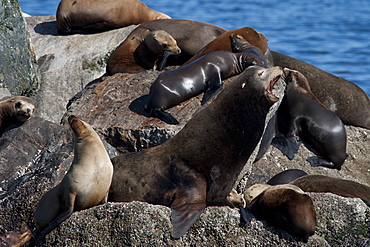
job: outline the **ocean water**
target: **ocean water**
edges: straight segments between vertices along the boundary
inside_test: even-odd
[[[328,72],[351,81],[360,87],[370,95],[370,0],[312,0],[308,1],[292,0],[267,0],[263,1],[251,0],[236,0],[232,1],[210,0],[189,0],[185,1],[165,0],[158,0],[154,1],[142,0],[145,4],[151,8],[169,15],[173,18],[189,19],[211,23],[230,30],[249,26],[266,35],[271,49],[299,59],[314,65]],[[22,11],[31,15],[54,15],[60,0],[19,0]]]

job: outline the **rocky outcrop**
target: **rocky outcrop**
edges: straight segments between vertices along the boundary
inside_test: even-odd
[[[63,115],[75,114],[91,124],[106,142],[106,146],[111,157],[115,156],[119,153],[138,151],[163,143],[177,133],[194,114],[206,106],[200,106],[201,96],[196,97],[168,111],[181,122],[176,126],[168,125],[155,118],[150,118],[143,109],[150,85],[160,72],[148,71],[135,75],[119,74],[109,77],[101,77],[106,67],[99,62],[99,70],[87,69],[82,64],[101,60],[110,50],[107,45],[99,46],[111,39],[123,40],[133,27],[92,35],[57,36],[54,21],[54,16],[48,17],[33,17],[27,20],[40,69],[42,78],[41,88],[35,97],[38,115],[22,125],[14,126],[6,131],[0,138],[0,233],[20,228],[24,223],[35,233],[33,213],[38,201],[45,192],[60,182],[73,160],[72,134],[68,126],[59,123]],[[318,221],[315,235],[309,238],[308,243],[304,243],[264,221],[255,220],[243,227],[239,226],[240,219],[239,210],[226,207],[209,207],[184,236],[177,240],[171,239],[170,209],[164,206],[152,205],[142,202],[120,203],[110,203],[73,213],[71,217],[61,224],[46,237],[43,246],[231,246],[370,246],[370,209],[359,199],[345,198],[328,194],[310,193],[314,201]],[[311,167],[305,158],[314,155],[302,145],[294,160],[290,161],[278,150],[271,146],[263,157],[251,167],[251,171],[247,181],[247,186],[257,183],[266,182],[270,177],[283,170],[293,168],[303,169],[310,174],[319,174],[348,179],[370,185],[370,164],[368,156],[370,152],[370,130],[347,126],[348,142],[347,150],[349,157],[340,171],[319,167]],[[84,54],[78,53],[85,46]]]
[[[34,95],[40,87],[40,84],[38,68],[33,50],[30,44],[29,34],[24,19],[21,14],[20,8],[17,0],[6,0],[0,2],[0,74],[0,99],[4,97],[21,95],[28,96]]]
[[[34,49],[41,76],[41,87],[36,97],[39,104],[36,115],[52,122],[59,122],[65,110],[66,102],[85,87],[88,83],[101,76],[105,73],[106,62],[110,54],[125,38],[136,26],[131,26],[126,28],[114,30],[108,32],[93,34],[79,34],[64,36],[58,34],[55,16],[39,16],[25,18],[30,32],[31,41]]]

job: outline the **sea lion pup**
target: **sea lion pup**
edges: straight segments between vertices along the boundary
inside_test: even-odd
[[[301,73],[297,71],[285,68],[284,73],[286,77],[287,86],[285,95],[277,113],[278,129],[277,134],[271,143],[278,148],[290,159],[294,159],[294,154],[298,151],[301,141],[318,156],[314,157],[310,157],[307,159],[312,166],[323,166],[340,170],[347,156],[346,151],[347,137],[345,128],[339,117],[325,107],[312,93],[306,77]]]
[[[107,152],[100,138],[90,125],[75,116],[69,116],[68,122],[74,134],[75,139],[74,146],[74,158],[70,168],[61,182],[43,195],[38,204],[35,211],[34,218],[37,230],[41,232],[38,238],[39,241],[59,224],[71,215],[75,211],[86,209],[107,201],[107,196],[112,179],[113,167]]]
[[[259,48],[264,53],[267,51],[268,47],[266,36],[262,33],[256,31],[250,27],[244,27],[242,28],[233,30],[225,32],[205,46],[200,50],[191,58],[185,63],[181,66],[184,66],[193,62],[203,56],[209,53],[216,51],[227,51],[232,52],[232,47],[230,39],[230,36],[235,33],[240,35],[247,41],[251,44]]]
[[[116,73],[138,73],[150,69],[155,69],[162,70],[166,62],[168,56],[171,55],[180,54],[181,50],[177,45],[176,40],[166,32],[162,30],[151,30],[143,26],[139,26],[131,32],[128,36],[115,50],[111,55],[107,63],[106,69],[107,75],[112,75]]]
[[[7,127],[12,124],[18,122],[22,123],[28,120],[32,117],[35,110],[35,106],[33,102],[30,98],[23,96],[16,96],[0,102],[0,134],[2,134]]]
[[[127,26],[135,24],[139,24],[150,20],[161,19],[171,19],[168,15],[152,10],[140,1],[136,0],[62,0],[57,7],[56,18],[57,28],[60,34],[69,34],[76,30],[87,31],[104,31]]]
[[[140,25],[152,29],[159,30],[163,30],[167,32],[176,40],[178,45],[181,49],[181,54],[179,55],[169,57],[166,65],[181,65],[188,60],[201,49],[210,42],[219,36],[223,33],[227,31],[226,29],[207,23],[190,20],[180,19],[163,19],[159,20],[155,20],[146,22]]]
[[[179,238],[188,230],[207,206],[234,206],[227,198],[245,164],[257,145],[262,135],[267,114],[271,106],[278,101],[282,94],[285,86],[284,81],[280,79],[282,72],[280,66],[266,69],[258,66],[251,66],[226,86],[212,103],[200,111],[172,138],[163,144],[135,153],[128,153],[112,158],[112,162],[115,170],[109,194],[108,200],[116,202],[144,201],[153,204],[165,205],[171,208],[171,220],[173,225],[172,238]]]
[[[329,109],[333,112],[347,125],[352,125],[365,128],[370,129],[370,100],[368,95],[360,88],[356,85],[342,78],[335,76],[307,63],[280,53],[272,51],[273,59],[276,66],[286,67],[295,70],[299,71],[307,78],[310,87],[314,95]]]
[[[14,231],[9,231],[5,233],[0,235],[0,240],[1,246],[14,247],[20,247],[22,246],[32,238],[32,234],[30,229],[26,228],[27,229],[23,229]]]
[[[313,202],[310,196],[306,194],[297,186],[289,184],[285,184],[272,186],[267,184],[256,184],[247,189],[244,193],[245,200],[247,205],[246,208],[241,208],[242,219],[246,222],[248,222],[254,217],[265,220],[276,226],[285,230],[292,235],[300,237],[305,241],[307,241],[308,237],[314,234],[316,222],[316,214]],[[246,223],[243,222],[242,225]]]
[[[180,123],[169,113],[163,111],[166,109],[175,106],[184,101],[200,94],[204,91],[204,95],[200,105],[203,105],[217,93],[222,87],[222,80],[241,73],[246,68],[253,65],[264,67],[267,63],[264,57],[259,57],[254,52],[250,52],[247,50],[238,53],[234,53],[223,51],[216,51],[205,56],[184,67],[169,71],[164,72],[158,76],[156,80],[151,85],[147,104],[145,108],[152,116],[156,117],[169,124],[176,124]],[[233,44],[238,44],[237,41]]]

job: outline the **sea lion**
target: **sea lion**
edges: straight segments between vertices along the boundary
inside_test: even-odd
[[[152,10],[140,1],[136,0],[62,0],[57,7],[56,18],[57,28],[60,34],[71,34],[74,30],[91,31],[104,31],[127,26],[135,24],[139,24],[150,20],[161,19],[171,19],[168,15]]]
[[[282,72],[280,66],[266,69],[258,66],[251,66],[240,75],[229,83],[220,93],[215,100],[200,111],[173,137],[164,144],[135,153],[128,153],[112,158],[112,162],[115,170],[109,194],[108,200],[116,202],[144,201],[153,204],[158,204],[171,207],[171,219],[173,226],[172,238],[179,238],[187,231],[207,206],[219,206],[224,205],[235,206],[227,199],[239,174],[261,138],[269,109],[281,96],[285,86],[284,81],[280,79]]]
[[[267,184],[256,184],[248,188],[244,193],[246,203],[246,207],[241,209],[242,218],[243,220],[242,225],[250,221],[254,216],[267,221],[279,227],[284,229],[293,235],[301,237],[305,240],[311,235],[313,235],[316,222],[314,206],[311,198],[303,192],[311,192],[332,193],[343,197],[360,198],[370,207],[370,187],[350,180],[339,179],[321,175],[307,175],[307,173],[298,169],[289,169],[278,174],[271,178]]]
[[[238,192],[234,189],[233,188],[229,194],[228,199],[234,206],[238,208],[247,206],[246,205],[245,200],[243,195],[236,193]]]
[[[181,66],[184,66],[193,62],[203,56],[209,53],[216,51],[227,51],[232,52],[232,47],[230,37],[233,34],[239,34],[247,41],[251,44],[259,48],[264,54],[268,48],[267,40],[264,34],[256,31],[250,27],[244,27],[242,28],[229,31],[222,34],[205,46],[200,50],[192,57],[185,63]]]
[[[324,105],[338,116],[342,120],[344,124],[357,126],[370,129],[370,100],[368,95],[360,88],[354,84],[346,80],[326,72],[316,67],[302,61],[280,53],[272,51],[273,59],[276,66],[286,67],[295,70],[299,71],[308,79],[309,85],[313,93]]]
[[[298,169],[290,169],[286,170],[277,174],[270,179],[267,183],[267,184],[272,185],[287,184],[300,177],[308,175],[305,171]]]
[[[223,33],[227,31],[226,29],[207,23],[190,20],[180,19],[164,19],[160,20],[155,20],[146,22],[141,24],[141,25],[151,29],[159,30],[163,30],[167,32],[176,40],[178,45],[181,49],[181,55],[172,56],[168,58],[167,65],[181,65],[189,59],[201,49],[210,42],[214,39],[219,36]]]
[[[256,47],[238,53],[234,53],[223,51],[216,51],[205,56],[184,67],[162,73],[157,78],[151,85],[147,104],[145,108],[153,116],[157,117],[165,122],[169,124],[178,124],[179,122],[170,114],[163,110],[170,108],[203,92],[205,93],[201,102],[202,106],[217,93],[222,87],[222,80],[241,73],[247,66],[257,65],[265,68],[267,63],[263,54],[261,52],[261,57],[255,54],[254,50],[259,49]]]
[[[313,202],[310,196],[306,194],[298,187],[294,185],[288,184],[277,185],[273,186],[265,184],[256,184],[247,189],[244,193],[247,205],[246,208],[241,208],[241,213],[244,220],[248,222],[255,216],[259,218],[267,221],[287,231],[292,235],[300,237],[305,241],[307,241],[308,237],[314,234],[316,222],[316,214]]]
[[[115,50],[110,56],[106,68],[107,75],[112,75],[116,73],[138,73],[150,69],[155,69],[162,70],[168,56],[175,54],[180,54],[181,50],[177,45],[176,41],[173,37],[163,30],[151,30],[143,26],[139,26],[131,32],[128,36]]]
[[[18,230],[14,231],[9,231],[5,233],[0,235],[0,246],[15,247],[20,247],[22,246],[32,238],[32,234],[30,229],[27,228],[27,229]]]
[[[273,145],[278,148],[290,159],[294,159],[294,155],[298,150],[302,140],[318,157],[310,157],[307,159],[312,166],[323,166],[340,170],[347,156],[346,151],[347,137],[345,128],[339,117],[325,107],[312,93],[306,77],[298,71],[292,70],[285,68],[284,73],[287,85],[285,95],[277,113],[278,128],[278,132],[272,142]]]
[[[86,209],[107,201],[107,196],[111,182],[113,171],[113,167],[108,154],[100,138],[90,125],[75,116],[69,116],[68,122],[74,134],[75,139],[74,146],[74,158],[70,168],[61,182],[56,186],[44,194],[38,203],[35,211],[34,218],[37,230],[41,232],[38,238],[39,241],[59,224],[71,215],[75,211]]]
[[[33,102],[30,98],[23,96],[16,96],[0,102],[0,134],[2,134],[5,129],[10,125],[17,122],[22,123],[28,120],[32,117],[35,110],[35,106]]]

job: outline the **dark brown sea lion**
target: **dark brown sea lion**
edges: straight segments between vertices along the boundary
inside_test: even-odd
[[[37,230],[41,232],[38,238],[39,241],[59,224],[67,218],[75,211],[86,209],[107,201],[107,197],[113,174],[113,167],[108,154],[100,138],[90,125],[75,116],[70,116],[68,119],[69,124],[74,133],[75,138],[74,149],[74,158],[70,168],[61,182],[43,195],[38,204],[35,211],[34,217]]]
[[[131,32],[128,36],[115,50],[111,55],[107,63],[106,71],[108,75],[112,75],[116,73],[138,73],[150,69],[155,69],[162,70],[167,58],[167,56],[180,53],[181,49],[177,45],[176,40],[166,32],[162,30],[151,30],[143,26],[139,26]]]
[[[30,98],[23,96],[16,96],[0,102],[0,134],[2,134],[5,129],[10,125],[18,122],[23,123],[31,118],[35,110],[35,106],[33,102]]]
[[[285,95],[277,113],[278,129],[278,133],[271,143],[281,150],[289,159],[293,159],[302,141],[318,156],[314,157],[309,157],[308,160],[313,166],[323,166],[340,170],[347,156],[346,151],[347,137],[345,128],[339,117],[329,110],[313,95],[306,77],[301,73],[297,71],[285,68],[284,72],[286,79],[287,86]]]
[[[142,201],[171,207],[171,219],[173,226],[172,238],[179,238],[187,231],[207,206],[217,206],[226,205],[233,207],[233,203],[229,201],[228,197],[240,172],[262,136],[267,114],[270,108],[278,99],[284,89],[284,81],[279,79],[282,74],[282,68],[276,67],[267,69],[256,66],[251,66],[224,88],[213,102],[197,113],[184,127],[181,131],[168,141],[161,145],[138,152],[125,154],[112,158],[112,162],[115,170],[108,200],[118,202]]]
[[[267,183],[267,184],[272,185],[287,184],[300,177],[308,175],[305,171],[298,169],[290,169],[286,170],[277,174],[270,179]]]
[[[316,67],[304,62],[277,52],[272,51],[273,59],[275,65],[288,68],[299,71],[308,79],[309,85],[313,93],[324,105],[338,116],[342,120],[344,124],[353,125],[370,129],[370,100],[368,95],[360,88],[354,84],[346,80],[326,72]]]
[[[243,52],[234,53],[223,51],[218,51],[208,54],[203,57],[184,67],[162,73],[157,78],[152,84],[150,90],[146,109],[151,115],[159,118],[169,124],[178,124],[178,121],[170,114],[163,110],[170,108],[203,92],[205,93],[201,102],[202,106],[222,88],[222,80],[241,73],[247,66],[257,65],[266,68],[267,62],[264,55],[257,47],[248,45]],[[231,39],[237,39],[232,42],[238,50],[241,49],[239,43],[243,43],[248,42],[238,35],[232,35]]]
[[[169,16],[151,9],[140,1],[136,0],[62,0],[59,4],[56,14],[57,28],[61,34],[70,34],[73,30],[94,31],[103,31],[127,26],[135,24],[139,24],[148,21],[158,19],[170,19]]]
[[[289,184],[285,184],[272,186],[265,184],[256,184],[247,189],[244,193],[245,200],[247,205],[246,208],[241,208],[241,212],[244,220],[248,222],[254,216],[267,221],[285,230],[291,234],[299,237],[306,241],[307,241],[308,237],[314,234],[316,222],[316,214],[313,202],[310,196],[304,193],[299,187]]]
[[[176,40],[178,45],[181,49],[181,54],[178,56],[172,56],[168,58],[167,65],[181,65],[185,62],[211,41],[223,33],[227,31],[226,29],[207,23],[190,20],[178,19],[165,19],[161,20],[155,20],[146,22],[141,24],[141,25],[151,29],[159,30],[163,30],[167,32]]]
[[[250,27],[244,27],[242,28],[229,31],[224,33],[215,39],[205,46],[200,50],[191,58],[185,63],[182,65],[184,66],[193,62],[199,58],[209,53],[216,51],[227,51],[232,52],[232,47],[230,37],[233,34],[239,34],[247,41],[251,44],[259,48],[264,54],[268,48],[267,40],[264,34],[256,31]]]

